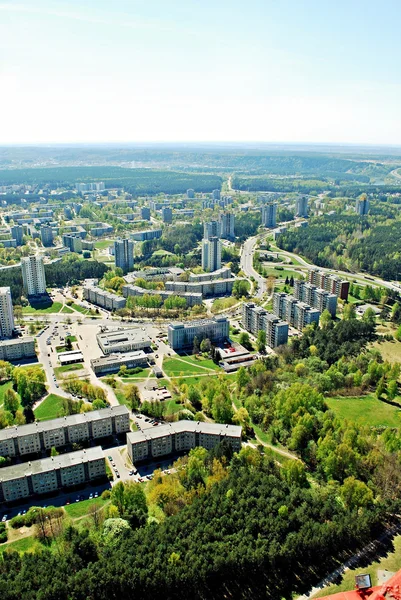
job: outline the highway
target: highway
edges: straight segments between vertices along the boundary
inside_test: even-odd
[[[253,267],[253,256],[258,238],[258,236],[255,236],[246,240],[242,248],[240,264],[241,269],[248,278],[253,277],[257,284],[258,288],[254,296],[261,299],[266,290],[266,284],[265,280]]]

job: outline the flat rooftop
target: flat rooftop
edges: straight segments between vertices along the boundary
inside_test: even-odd
[[[72,351],[62,352],[58,354],[58,358],[61,364],[65,362],[77,361],[83,361],[84,359],[83,355],[81,351],[75,350],[77,351]]]
[[[104,458],[103,452],[101,446],[91,448],[69,453],[25,463],[15,465],[1,469],[0,474],[0,482],[4,482],[15,479],[47,472],[62,468],[73,467],[80,464]]]
[[[22,343],[34,342],[34,338],[31,336],[22,336],[24,337],[20,337],[11,339],[0,340],[0,345],[10,345],[8,346],[14,345],[18,345]]]
[[[149,356],[142,350],[139,350],[130,352],[117,354],[111,354],[103,357],[92,359],[91,362],[92,367],[96,365],[102,365],[113,364],[117,362],[134,360],[141,358],[145,360]]]
[[[30,435],[44,431],[49,431],[53,429],[58,429],[63,427],[97,421],[115,416],[128,415],[129,411],[125,405],[119,405],[85,413],[81,413],[58,418],[45,421],[37,422],[19,426],[13,426],[0,430],[0,442],[8,439],[12,439],[21,436]]]
[[[130,329],[126,329],[119,331],[99,333],[96,337],[99,344],[105,347],[110,347],[117,346],[121,344],[130,343],[145,343],[151,344],[151,341],[148,335],[139,328],[134,328]]]
[[[214,423],[200,422],[182,420],[180,421],[146,429],[146,430],[131,432],[127,433],[127,439],[133,444],[148,441],[175,434],[186,432],[190,432],[235,437],[241,438],[242,430],[241,426]]]

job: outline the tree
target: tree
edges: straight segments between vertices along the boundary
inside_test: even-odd
[[[65,343],[65,347],[67,351],[71,351],[72,349],[72,342],[70,337],[68,336],[66,339]]]
[[[200,344],[200,351],[203,353],[210,353],[212,347],[211,342],[209,338],[206,338],[202,340]]]
[[[199,340],[197,336],[195,336],[193,342],[193,354],[198,355],[200,351],[200,345]]]
[[[124,392],[125,396],[126,399],[132,411],[137,410],[140,404],[140,396],[138,387],[134,384],[131,384],[126,387]]]
[[[320,324],[322,328],[324,328],[328,327],[329,324],[332,323],[332,317],[330,313],[326,308],[322,313],[320,319]]]
[[[239,337],[239,343],[247,349],[252,349],[252,345],[251,343],[249,334],[246,332],[241,332],[240,336]]]
[[[19,403],[19,398],[15,391],[14,390],[10,388],[11,389],[7,389],[4,395],[4,408],[15,416],[17,410],[18,410],[20,402]]]
[[[400,325],[397,330],[395,336],[396,340],[401,342],[401,325]]]
[[[257,340],[257,349],[259,353],[265,353],[266,349],[266,333],[265,331],[261,329],[258,333]]]
[[[353,510],[361,507],[365,507],[373,503],[373,493],[364,482],[358,480],[353,476],[352,476],[345,479],[343,484],[340,489],[340,496],[348,509]]]
[[[233,296],[237,298],[238,299],[242,297],[247,297],[249,292],[250,285],[248,281],[244,279],[236,279],[234,283],[232,292]]]
[[[386,389],[387,389],[385,380],[384,375],[379,381],[376,388],[376,392],[375,393],[377,398],[380,400],[384,393],[385,394],[386,393]]]
[[[353,303],[349,303],[344,306],[343,312],[343,316],[344,320],[349,321],[355,319],[356,319],[356,311],[355,306]]]
[[[376,315],[374,311],[371,307],[368,307],[364,313],[362,319],[362,321],[370,325],[375,325],[376,323]]]
[[[392,400],[397,396],[398,390],[398,384],[396,380],[391,380],[388,382],[387,389],[387,395],[388,399]]]

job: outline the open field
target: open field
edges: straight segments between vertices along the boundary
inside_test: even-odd
[[[184,408],[183,405],[178,403],[172,398],[172,399],[162,402],[162,403],[166,408],[166,415],[169,415],[174,414],[178,412]]]
[[[79,502],[75,502],[75,497],[73,494],[71,498],[72,502],[70,505],[66,505],[64,508],[68,516],[74,519],[87,515],[91,506],[96,506],[100,508],[111,502],[108,500],[100,497],[96,498],[84,500]]]
[[[65,305],[60,312],[66,314],[73,314],[74,312],[70,307]]]
[[[104,240],[100,240],[95,242],[94,247],[95,249],[102,250],[106,249],[114,243],[113,240],[106,239]]]
[[[401,426],[401,409],[378,400],[375,396],[371,395],[360,397],[346,397],[326,398],[326,402],[338,417],[363,425],[374,427],[394,427],[396,428]]]
[[[266,272],[267,277],[272,276],[279,278],[284,278],[293,276],[295,278],[299,278],[302,273],[301,271],[295,271],[290,268],[292,267],[284,267],[279,269],[275,267],[268,266],[273,263],[263,263],[263,266]]]
[[[181,374],[186,375],[199,374],[206,373],[207,371],[194,365],[190,363],[173,358],[163,360],[163,370],[167,376],[172,377],[179,377]]]
[[[373,347],[378,349],[382,355],[384,360],[388,361],[392,363],[397,362],[401,362],[401,342],[395,341],[385,341],[381,343],[377,342],[374,342]]]
[[[128,383],[132,380],[139,379],[146,379],[148,376],[150,372],[150,368],[144,368],[138,373],[133,374],[122,377],[123,381]]]
[[[37,305],[37,307],[27,306],[22,308],[23,314],[28,314],[32,315],[39,314],[37,315],[44,314],[49,314],[56,313],[60,312],[60,311],[63,306],[61,302],[53,302],[50,306],[44,307],[46,306]]]
[[[379,584],[377,570],[386,570],[390,572],[397,572],[401,567],[401,535],[399,535],[394,538],[393,543],[394,551],[389,553],[383,558],[368,565],[364,564],[363,566],[348,570],[344,575],[340,584],[336,585],[334,584],[327,587],[318,592],[313,598],[319,598],[323,596],[329,595],[341,592],[353,590],[355,585],[355,575],[362,572],[371,574],[372,584],[375,586]]]
[[[72,305],[71,303],[71,308],[85,315],[88,314],[89,310],[88,309],[77,304],[73,303]]]
[[[32,536],[27,536],[29,537],[22,538],[18,540],[8,543],[0,544],[0,552],[8,552],[15,551],[23,553],[26,552],[32,552],[39,549],[43,547],[38,540],[37,540]]]
[[[35,416],[37,420],[45,420],[57,418],[61,411],[63,406],[63,398],[55,394],[49,394],[45,399],[34,411]]]
[[[220,367],[214,363],[211,359],[205,358],[201,356],[197,356],[191,355],[193,356],[183,356],[179,358],[184,361],[197,367],[202,367],[216,371],[221,371]]]

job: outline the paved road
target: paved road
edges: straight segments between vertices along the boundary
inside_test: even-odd
[[[258,240],[258,236],[255,236],[246,240],[242,248],[240,265],[243,272],[249,277],[253,277],[257,283],[258,287],[256,294],[254,294],[255,297],[260,298],[262,297],[266,290],[266,284],[265,280],[253,267],[253,255],[255,251],[256,244]]]

